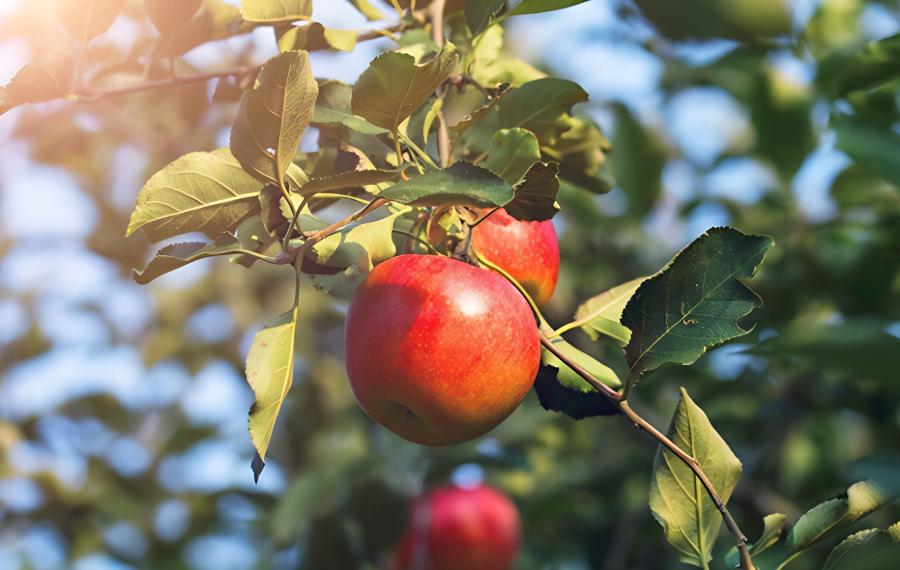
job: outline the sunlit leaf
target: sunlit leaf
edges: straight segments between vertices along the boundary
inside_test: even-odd
[[[352,87],[337,81],[325,81],[320,85],[320,89],[311,123],[318,124],[340,124],[350,129],[363,134],[376,135],[387,133],[388,130],[373,124],[361,117],[353,114],[351,107]]]
[[[537,162],[531,166],[521,183],[516,186],[514,198],[505,207],[506,211],[516,219],[524,221],[543,221],[551,219],[559,210],[556,200],[559,189],[558,165],[554,163]]]
[[[781,536],[786,520],[785,515],[777,513],[764,516],[763,522],[764,526],[761,536],[757,541],[750,545],[748,550],[751,558],[765,551],[778,542]],[[740,559],[737,548],[733,547],[728,553],[725,560],[730,567],[738,568]]]
[[[400,176],[399,171],[370,170],[353,170],[314,178],[299,188],[298,193],[302,196],[311,196],[319,192],[332,192],[358,188],[397,180]]]
[[[381,196],[392,201],[417,206],[463,205],[477,207],[489,207],[502,206],[513,198],[514,191],[512,186],[489,171],[465,162],[457,162],[448,168],[440,171],[432,171],[395,184],[382,192]]]
[[[668,363],[691,364],[709,348],[748,332],[737,322],[762,303],[761,299],[740,280],[753,276],[773,242],[769,237],[748,235],[730,228],[713,228],[684,249],[659,273],[643,282],[628,302],[622,314],[621,323],[633,331],[625,352],[630,366],[629,381],[636,382],[641,374]]]
[[[176,243],[166,246],[158,251],[142,271],[133,270],[133,279],[140,284],[146,284],[160,276],[198,260],[214,256],[233,255],[239,254],[243,245],[232,237],[226,235],[213,243],[193,242]]]
[[[243,18],[248,21],[269,23],[294,21],[308,18],[312,15],[313,5],[312,0],[241,0],[241,13]]]
[[[374,59],[360,77],[353,89],[352,98],[352,112],[385,129],[395,130],[400,123],[426,102],[434,91],[449,77],[458,59],[455,49],[446,48],[423,64],[417,64],[414,56],[396,52],[385,52]]]
[[[839,544],[831,553],[823,566],[823,570],[894,570],[900,558],[900,521],[885,529],[869,529],[851,535]]]
[[[236,7],[222,0],[205,0],[198,14],[163,40],[154,50],[154,55],[161,57],[173,57],[181,55],[200,45],[210,41],[218,40],[250,32],[254,29],[255,24],[244,20]]]
[[[586,301],[579,306],[575,314],[575,319],[582,323],[581,327],[594,341],[598,340],[601,334],[608,336],[615,340],[622,346],[627,346],[631,336],[631,331],[620,322],[622,312],[634,293],[646,277],[639,277],[608,290]]]
[[[663,527],[668,541],[678,552],[681,561],[692,565],[706,567],[722,523],[722,518],[717,508],[692,470],[673,453],[660,444],[655,459],[650,491],[650,506],[655,518]],[[742,465],[721,436],[716,432],[703,410],[693,402],[684,388],[681,388],[681,397],[667,435],[679,448],[697,461],[712,483],[722,501],[727,503],[740,477]]]
[[[541,154],[538,141],[534,134],[530,131],[522,128],[514,128],[510,129],[501,129],[495,132],[492,138],[487,157],[482,166],[493,172],[511,184],[517,183],[533,165],[541,160]]]
[[[259,209],[258,195],[263,185],[246,172],[228,150],[223,148],[210,152],[194,152],[181,157],[155,174],[138,193],[136,205],[127,229],[127,236],[142,228],[151,240],[157,241],[192,231],[202,232],[212,239],[217,238],[221,233],[234,230],[239,222]]]
[[[381,20],[385,18],[384,14],[367,0],[350,0],[357,10],[365,16],[368,20],[373,21]]]
[[[554,124],[560,116],[569,111],[574,104],[588,100],[588,95],[577,83],[559,78],[541,78],[524,84],[520,87],[509,91],[502,98],[499,104],[498,126],[502,128],[522,127],[530,130],[539,136]]]
[[[200,10],[203,0],[144,0],[144,6],[151,21],[162,36],[171,36],[189,21]]]
[[[232,152],[246,170],[261,180],[269,181],[283,187],[283,177],[295,154],[302,134],[311,121],[318,92],[318,87],[309,64],[307,51],[291,51],[279,55],[269,60],[263,67],[253,88],[247,91],[242,98],[240,108],[232,127],[230,146]]]
[[[283,28],[276,29],[278,47],[280,51],[302,50],[311,51],[326,49],[348,52],[352,51],[356,44],[358,33],[354,30],[327,28],[317,22],[311,22],[306,25]]]
[[[255,400],[250,410],[248,427],[252,442],[256,450],[256,456],[253,463],[254,476],[257,481],[265,463],[266,453],[270,442],[278,414],[292,384],[294,363],[294,349],[298,311],[296,305],[293,310],[279,316],[255,335],[246,361],[246,378],[254,393]]]
[[[90,40],[106,31],[111,25],[121,10],[124,4],[124,0],[57,0],[58,15],[61,22],[68,33],[82,44],[87,44]]]
[[[72,85],[74,61],[67,55],[50,53],[38,57],[24,66],[12,79],[7,85],[0,89],[0,115],[19,105],[44,101],[60,98],[68,94]]]

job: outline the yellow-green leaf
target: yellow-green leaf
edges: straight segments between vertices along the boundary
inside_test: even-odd
[[[350,52],[355,48],[358,33],[354,30],[327,28],[317,22],[310,22],[309,24],[276,29],[277,43],[280,51],[301,50],[313,51],[327,49]]]
[[[640,277],[612,288],[586,301],[579,306],[575,314],[575,319],[581,323],[581,327],[593,340],[597,340],[601,333],[614,339],[623,347],[627,345],[631,335],[631,331],[620,323],[622,312],[631,297],[646,277]]]
[[[71,57],[62,54],[50,53],[41,56],[25,65],[6,86],[0,89],[0,114],[4,113],[10,109],[19,105],[44,101],[60,98],[69,93],[72,84],[73,68],[73,61]]]
[[[171,36],[189,21],[199,10],[204,0],[144,0],[145,8],[151,21],[162,36]]]
[[[84,45],[98,35],[106,31],[111,25],[123,6],[125,0],[58,0],[58,16],[65,29],[70,35]]]
[[[313,5],[312,0],[241,0],[241,13],[244,19],[253,22],[271,23],[278,22],[289,22],[309,18],[312,14]]]

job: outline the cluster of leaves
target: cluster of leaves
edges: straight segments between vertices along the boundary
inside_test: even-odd
[[[604,137],[590,119],[570,115],[571,106],[587,99],[575,83],[549,77],[524,62],[501,54],[503,20],[518,13],[565,6],[574,2],[521,2],[508,9],[505,2],[468,2],[464,11],[448,12],[449,43],[440,49],[414,16],[402,23],[397,50],[379,56],[354,86],[313,79],[305,50],[351,49],[361,35],[309,23],[312,2],[275,3],[246,1],[241,9],[207,0],[198,14],[146,8],[160,35],[151,60],[173,57],[200,43],[270,25],[282,53],[261,68],[228,75],[219,83],[243,88],[229,148],[187,154],[153,176],[143,189],[129,226],[157,242],[196,231],[210,240],[166,245],[136,277],[142,283],[201,258],[232,255],[241,265],[293,265],[319,287],[345,298],[373,265],[404,249],[424,251],[406,235],[425,236],[423,214],[428,214],[451,238],[443,247],[464,239],[465,221],[458,207],[506,207],[519,219],[547,219],[555,213],[557,197],[575,221],[587,196],[571,186],[602,194],[611,187]],[[556,330],[555,345],[614,389],[631,390],[641,375],[667,363],[691,364],[708,348],[747,332],[737,321],[758,304],[758,297],[740,282],[754,273],[771,241],[727,230],[714,230],[684,250],[660,273],[615,287],[579,306],[573,322]],[[893,111],[886,101],[895,72],[892,38],[866,46],[848,46],[821,59],[819,83],[825,97],[846,100],[852,113],[833,117],[838,143],[859,165],[842,177],[839,198],[849,206],[884,204],[888,222],[896,190],[872,184],[873,174],[896,184],[896,136],[884,126]],[[684,561],[707,566],[721,523],[715,506],[686,467],[661,448],[655,463],[650,496],[652,510]],[[292,378],[300,308],[295,306],[257,334],[246,370],[257,397],[250,432],[262,460]],[[860,329],[853,320],[844,329],[803,327],[757,344],[752,351],[774,359],[808,358],[878,377],[891,344],[878,323]],[[800,517],[782,544],[777,543],[787,516],[766,515],[764,532],[751,548],[753,557],[791,561],[881,506],[888,500],[873,484],[861,483]],[[766,72],[745,70],[759,60],[750,49],[739,50],[708,69],[673,68],[672,87],[721,82],[736,70],[756,83],[733,84],[737,98],[746,98],[761,126],[810,111],[811,100],[783,96]],[[626,107],[616,107],[617,177],[638,217],[655,204],[665,149]],[[774,21],[751,25],[724,2],[692,2],[692,6],[716,17],[679,20],[661,3],[637,2],[663,33],[671,39],[725,37],[753,44],[788,31],[779,2],[772,2]],[[725,501],[734,489],[742,467],[704,414],[682,390],[668,436],[700,463]],[[4,90],[0,108],[64,96],[90,99],[105,77],[88,86],[72,79],[75,58],[55,55],[27,66]],[[610,404],[553,354],[544,353],[544,373],[537,383],[542,404],[578,417],[610,412]],[[888,568],[897,550],[896,524],[851,535],[827,558],[827,568],[848,568],[861,560]],[[327,516],[311,507],[324,487],[359,467],[352,462],[315,481],[297,480],[289,504],[329,518],[320,533],[346,536],[344,521],[365,519],[353,500]],[[786,179],[795,173],[812,142],[798,129],[759,129],[756,153],[775,162]],[[331,226],[320,213],[339,200],[369,205],[387,199],[385,217],[316,235]],[[103,10],[79,10],[65,27],[83,48],[108,26],[122,2],[90,2]],[[560,335],[578,329],[623,351],[626,367],[602,364],[587,354],[607,347],[579,349]],[[452,146],[449,165],[437,164],[440,119],[449,124]],[[792,296],[788,279],[781,287],[768,283],[765,296],[776,312]],[[878,303],[891,289],[881,264],[882,278],[865,300],[840,301],[852,312],[851,303]],[[296,154],[297,142],[310,124],[319,130],[319,150]],[[870,358],[844,359],[835,348],[857,355],[874,337],[883,340]],[[834,260],[850,268],[833,272],[835,280],[872,260]],[[743,225],[761,233],[778,228],[753,220],[749,211]],[[843,228],[831,228],[836,243],[856,239]],[[619,273],[645,276],[653,267],[645,263]],[[592,293],[598,289],[588,275],[581,286]],[[282,538],[286,543],[301,532],[292,526]],[[355,3],[372,16],[367,2]]]

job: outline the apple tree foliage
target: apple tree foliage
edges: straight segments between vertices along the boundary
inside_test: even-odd
[[[283,306],[257,303],[249,320],[271,317],[252,337],[244,367],[255,400],[248,415],[256,479],[273,452],[273,435],[289,414],[314,413],[315,404],[286,406],[287,402],[337,397],[324,386],[295,385],[299,353],[314,352],[319,321],[334,320],[330,302],[308,301],[305,283],[345,301],[376,264],[403,252],[456,256],[498,271],[470,249],[468,235],[480,209],[504,208],[519,221],[551,220],[560,210],[581,241],[620,230],[621,239],[640,243],[638,221],[657,203],[668,144],[622,103],[609,106],[617,127],[611,142],[584,110],[591,100],[584,87],[520,60],[504,44],[504,24],[517,17],[563,9],[582,2],[545,0],[477,0],[404,4],[393,19],[368,0],[351,2],[362,15],[384,26],[359,31],[329,28],[317,22],[312,0],[174,1],[71,0],[62,3],[59,18],[74,47],[71,53],[45,52],[21,69],[0,93],[0,112],[30,103],[64,99],[80,104],[114,96],[125,113],[143,113],[157,93],[175,93],[169,105],[193,119],[199,131],[206,104],[230,112],[227,143],[217,147],[209,134],[174,141],[165,116],[137,116],[152,143],[179,151],[138,190],[125,235],[162,245],[132,276],[141,285],[199,260],[221,256],[246,269],[249,286],[220,283],[223,296],[251,294],[284,281],[294,285]],[[803,514],[777,496],[732,515],[727,506],[740,486],[744,464],[763,460],[730,448],[698,401],[714,410],[723,385],[705,390],[701,400],[680,386],[667,433],[658,431],[631,408],[646,385],[669,383],[688,374],[668,365],[691,365],[716,346],[751,333],[763,298],[748,286],[769,254],[784,279],[765,288],[775,312],[794,301],[791,287],[816,292],[804,279],[838,281],[857,270],[877,273],[871,289],[841,292],[841,305],[889,305],[891,274],[882,254],[897,237],[898,135],[888,125],[897,120],[896,92],[900,46],[896,36],[864,45],[832,39],[836,7],[821,8],[803,34],[817,62],[816,97],[830,112],[836,145],[854,161],[834,185],[841,207],[877,206],[874,214],[815,231],[836,258],[819,253],[818,275],[803,275],[805,229],[763,224],[768,212],[735,213],[747,230],[712,227],[660,267],[622,263],[613,278],[595,269],[608,263],[581,247],[570,260],[584,298],[559,327],[535,309],[545,348],[534,390],[542,407],[578,419],[621,414],[659,442],[646,497],[676,559],[698,567],[784,568],[822,543],[831,545],[824,568],[894,568],[900,557],[898,522],[848,534],[856,521],[890,503],[891,493],[880,481],[860,481]],[[768,159],[787,185],[812,147],[811,94],[791,92],[759,59],[793,31],[784,2],[639,0],[621,5],[621,18],[646,18],[663,42],[725,39],[739,46],[707,67],[679,65],[671,51],[665,90],[721,83],[746,105],[758,129],[752,155]],[[365,529],[354,552],[365,558],[387,541],[365,520],[382,505],[366,505],[367,495],[392,494],[374,477],[340,498],[337,484],[347,472],[376,473],[374,462],[337,428],[334,445],[345,453],[293,483],[283,502],[319,519],[311,560],[328,540],[343,542],[348,531],[334,513],[348,515]],[[896,364],[897,346],[872,320],[854,318],[837,327],[799,321],[748,346],[747,352],[777,362],[797,358],[841,368],[880,380],[887,352]],[[159,34],[143,50],[142,68],[107,65],[84,77],[94,39],[104,34],[123,10],[131,17],[145,13]],[[246,60],[227,70],[188,69],[180,56],[207,42],[263,31],[279,53],[261,64]],[[358,44],[387,37],[391,41],[352,84],[317,76],[311,52],[352,52]],[[595,199],[617,186],[626,193],[628,229],[586,221]],[[287,507],[273,509],[273,537],[284,544],[300,530]],[[141,257],[113,235],[101,237],[108,255],[137,267]],[[614,472],[601,487],[573,487],[576,493],[617,493]],[[773,192],[767,207],[783,216],[790,196]],[[747,397],[769,380],[759,374],[734,393]],[[866,224],[884,224],[893,220],[893,233],[867,234]],[[436,248],[428,241],[435,225],[447,236]],[[85,162],[68,166],[90,179],[93,166]],[[856,245],[857,257],[840,256],[846,241]],[[798,443],[783,454],[816,453]],[[724,525],[731,534],[731,552],[720,537]],[[292,432],[315,419],[293,419]],[[301,140],[312,141],[312,150],[300,150]],[[631,446],[620,438],[604,446]]]

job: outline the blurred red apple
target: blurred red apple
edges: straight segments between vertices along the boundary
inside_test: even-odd
[[[557,234],[551,221],[529,222],[516,220],[503,209],[499,209],[473,229],[472,244],[477,252],[506,271],[523,286],[539,305],[544,305],[549,301],[556,287],[559,267],[559,248]]]
[[[450,486],[437,489],[414,501],[410,528],[394,552],[394,570],[508,570],[512,568],[521,543],[521,526],[519,514],[514,504],[497,490],[482,485],[474,488]]]
[[[439,255],[401,255],[377,265],[356,292],[348,313],[345,330],[346,365],[350,383],[357,400],[370,417],[404,439],[425,445],[448,445],[468,441],[488,431],[512,413],[529,390],[540,363],[540,343],[535,319],[526,301],[509,282],[496,273]]]

